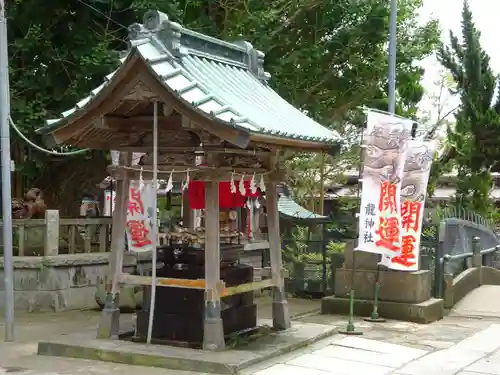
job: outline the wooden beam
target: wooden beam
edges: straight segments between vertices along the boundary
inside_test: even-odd
[[[133,116],[131,117],[107,115],[99,119],[94,122],[94,127],[111,131],[124,132],[130,133],[133,132],[138,132],[152,131],[153,117],[151,116]],[[182,120],[181,116],[159,116],[158,119],[159,132],[161,132],[161,128],[176,128],[181,130],[181,124]]]
[[[119,293],[118,276],[121,272],[122,268],[125,245],[125,225],[127,214],[127,205],[129,194],[130,181],[126,176],[123,180],[117,181],[116,188],[116,198],[115,209],[113,213],[112,230],[111,253],[109,263],[110,270],[109,268],[112,283],[109,287],[112,294]],[[119,164],[124,165],[130,165],[132,160],[132,154],[121,152],[119,158]]]
[[[281,271],[282,267],[282,261],[281,238],[279,226],[279,217],[277,204],[278,200],[277,183],[270,182],[266,184],[266,202],[270,250],[271,269],[273,285],[273,300],[272,304],[273,320],[273,328],[280,330],[288,329],[290,326],[290,320],[284,285],[284,279]]]
[[[204,252],[205,258],[205,275],[206,287],[205,291],[204,324],[203,349],[214,350],[220,350],[225,348],[224,332],[221,315],[221,305],[220,300],[221,294],[217,287],[220,283],[220,262],[221,258],[220,249],[219,194],[219,186],[218,182],[212,181],[205,184],[205,200],[206,204],[205,217],[205,248]]]
[[[256,150],[249,149],[229,148],[220,147],[212,146],[197,146],[193,145],[192,147],[180,146],[161,146],[161,145],[157,148],[164,153],[182,153],[203,152],[207,153],[212,152],[216,154],[223,154],[246,155],[254,155],[258,157],[266,158],[270,156],[270,151]],[[121,151],[136,152],[152,152],[152,146],[128,146],[126,147],[120,147],[117,149]]]
[[[262,268],[254,268],[254,276],[259,276],[263,278],[270,278],[272,275],[271,267],[266,267]],[[288,278],[289,274],[289,272],[287,269],[283,268],[282,267],[281,272],[283,278]]]
[[[116,187],[116,203],[113,215],[112,237],[111,244],[111,253],[109,259],[108,271],[106,285],[106,290],[107,294],[104,308],[102,312],[97,335],[98,338],[118,338],[120,309],[119,298],[120,290],[119,277],[122,271],[125,245],[125,224],[127,212],[127,208],[129,184],[129,181],[126,176],[123,181],[118,181]],[[121,152],[119,158],[119,164],[126,165],[130,165],[132,158],[131,153],[125,153]]]
[[[139,106],[142,104],[140,101],[130,100],[125,100],[121,102],[121,104],[112,112],[116,115],[127,115],[132,112]]]
[[[189,279],[167,278],[158,277],[156,282],[158,286],[174,287],[181,288],[203,290],[205,289],[205,279]],[[152,286],[152,277],[147,276],[129,275],[131,274],[122,273],[119,278],[121,284],[128,285],[135,285]],[[222,290],[223,286],[218,287]]]
[[[224,288],[222,292],[222,297],[230,296],[238,294],[246,293],[251,291],[264,289],[273,286],[273,282],[272,279],[266,279],[264,280],[242,284],[231,287]]]
[[[230,287],[225,287],[225,283],[221,281],[218,282],[216,287],[221,297],[225,297],[237,294],[245,293],[250,291],[263,289],[274,286],[271,278],[264,280],[242,284]],[[158,277],[156,286],[201,290],[205,290],[207,285],[204,279],[189,279],[167,278]],[[148,276],[131,275],[131,274],[122,273],[119,278],[121,284],[126,285],[131,285],[136,286],[140,285],[145,286],[150,286],[152,282],[152,278]]]
[[[284,147],[296,150],[296,152],[325,152],[332,148],[334,145],[330,144],[326,144],[322,142],[306,140],[287,138],[276,136],[261,134],[252,134],[251,141],[272,145]]]

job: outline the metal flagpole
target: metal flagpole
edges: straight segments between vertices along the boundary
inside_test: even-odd
[[[397,0],[391,0],[390,30],[389,31],[389,64],[388,81],[389,91],[388,95],[389,103],[389,112],[393,114],[395,113],[396,101],[396,55],[397,33]]]
[[[158,232],[157,215],[157,202],[158,180],[157,181],[158,169],[158,102],[155,100],[154,105],[153,134],[153,194],[154,198],[153,201],[152,226],[151,231],[153,248],[152,253],[152,278],[150,300],[149,319],[148,323],[147,342],[149,345],[151,342],[153,325],[156,293],[157,247]]]
[[[348,322],[345,330],[338,331],[340,334],[351,335],[363,335],[363,331],[356,331],[354,321],[355,288],[354,286],[355,282],[356,254],[357,250],[357,246],[352,251],[352,256],[350,280],[349,303]],[[360,148],[359,154],[358,175],[357,196],[359,207],[359,211],[355,216],[358,221],[358,225],[356,231],[359,242],[360,229],[359,225],[361,209],[361,193],[362,187],[363,165],[364,143],[364,134],[366,126],[366,121],[361,130],[360,140],[359,144]],[[360,245],[358,241],[357,245]]]
[[[388,75],[388,113],[395,115],[396,105],[396,61],[397,29],[397,0],[391,0],[390,26],[389,35],[389,59],[388,66],[389,64]],[[381,267],[380,263],[377,267],[374,295],[374,300],[373,309],[371,316],[365,319],[366,321],[377,322],[385,322],[386,320],[380,316],[378,310],[379,305],[380,275]]]
[[[11,164],[9,127],[10,105],[8,57],[7,21],[5,15],[5,7],[4,0],[0,0],[0,130],[1,168],[2,200],[3,228],[4,275],[5,291],[5,341],[14,341],[14,305],[13,272],[12,225],[11,196]]]

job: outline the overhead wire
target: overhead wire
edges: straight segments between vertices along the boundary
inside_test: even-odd
[[[82,149],[73,151],[65,152],[59,152],[47,149],[44,148],[34,143],[25,136],[15,124],[11,117],[9,115],[9,121],[11,126],[15,131],[21,138],[22,139],[32,147],[39,151],[50,155],[57,156],[72,156],[81,154],[86,153],[90,151],[90,149]]]
[[[86,153],[90,151],[90,149],[82,149],[73,151],[65,152],[60,152],[47,149],[40,146],[36,144],[27,138],[16,125],[10,115],[9,118],[9,122],[11,126],[19,137],[29,145],[34,148],[38,151],[51,155],[56,156],[73,156]],[[124,29],[128,28],[114,20],[110,17],[95,7],[89,4],[82,0],[76,0],[106,18],[107,20]]]

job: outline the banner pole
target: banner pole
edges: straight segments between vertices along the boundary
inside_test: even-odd
[[[396,107],[396,52],[397,38],[396,34],[397,30],[397,0],[391,0],[390,26],[389,39],[389,54],[388,89],[388,112],[395,117]],[[380,264],[377,265],[376,279],[374,293],[373,309],[370,317],[365,318],[365,321],[376,322],[385,322],[386,320],[380,317],[378,311],[380,283]],[[380,257],[380,263],[382,260],[382,254]]]
[[[158,187],[158,107],[158,101],[154,100],[153,129],[153,202],[152,225],[151,231],[153,248],[152,251],[152,270],[151,274],[152,278],[151,287],[149,313],[147,336],[146,344],[151,344],[153,332],[156,296],[157,272],[157,257],[158,235],[157,207]]]
[[[355,273],[355,263],[356,251],[357,250],[353,249],[352,261],[351,272],[351,278],[350,282],[351,284],[351,288],[349,294],[349,309],[348,320],[347,325],[345,330],[339,331],[340,334],[349,335],[363,335],[363,331],[357,331],[355,327],[354,320],[354,313],[355,291],[354,285]]]
[[[379,312],[379,302],[380,280],[380,276],[381,266],[379,263],[377,266],[376,278],[374,290],[374,296],[372,313],[371,313],[370,317],[365,318],[364,320],[370,322],[376,322],[380,323],[382,322],[386,322],[385,318],[380,317]],[[382,255],[381,258],[382,260]]]
[[[355,292],[354,284],[355,280],[356,256],[356,248],[354,247],[352,256],[350,288],[349,297],[349,309],[348,322],[345,330],[339,331],[340,334],[351,335],[361,335],[364,333],[361,331],[356,331],[354,323],[354,314]],[[359,210],[356,216],[358,223],[356,232],[356,236],[359,240],[360,229],[359,231],[359,220],[361,209],[361,188],[362,178],[363,156],[363,141],[365,125],[361,128],[360,145],[359,161],[358,174],[358,182],[357,195]]]

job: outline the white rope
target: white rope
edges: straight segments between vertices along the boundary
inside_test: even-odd
[[[158,170],[157,173],[160,174],[188,174],[192,172],[211,170],[216,170],[220,168],[216,167],[210,167],[198,168],[190,168],[183,170],[174,170],[164,171]],[[119,166],[119,168],[124,170],[131,171],[140,172],[153,173],[153,169],[144,169],[143,167],[137,168],[138,167]],[[264,172],[256,172],[257,175],[265,176],[273,173],[275,171],[268,171]],[[244,173],[240,173],[233,171],[231,173],[237,176],[250,177]]]
[[[85,153],[89,151],[89,149],[82,149],[74,151],[66,152],[58,152],[49,150],[41,147],[37,145],[28,139],[17,127],[10,116],[9,117],[9,121],[12,127],[19,136],[27,143],[32,147],[41,152],[43,152],[50,155],[59,156],[72,156]]]

